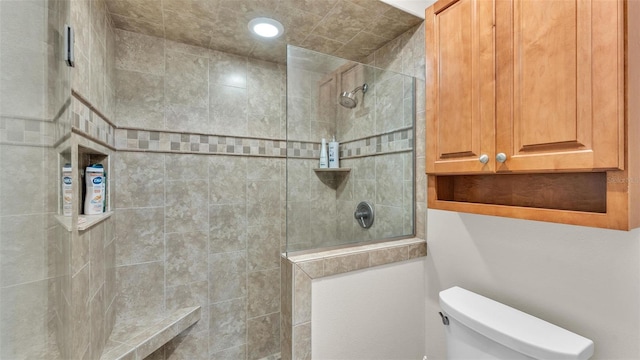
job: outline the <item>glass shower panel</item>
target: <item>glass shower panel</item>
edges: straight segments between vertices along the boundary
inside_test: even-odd
[[[69,113],[70,95],[69,69],[64,62],[62,49],[64,25],[69,22],[69,0],[7,0],[0,2],[0,359],[68,359],[70,326],[69,320],[71,292],[69,259],[71,234],[54,219],[60,210],[59,195],[61,168],[65,161],[70,161],[70,153],[59,152],[57,147],[70,133]]]
[[[287,252],[333,247],[342,245],[407,237],[414,234],[414,153],[413,147],[415,114],[415,79],[410,76],[288,45],[287,71]],[[329,142],[334,136],[339,144],[339,169],[320,169],[319,162],[322,138]],[[372,213],[362,211],[370,208]]]

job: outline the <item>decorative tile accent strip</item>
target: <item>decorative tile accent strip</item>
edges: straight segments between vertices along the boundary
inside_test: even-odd
[[[412,150],[414,145],[414,135],[412,127],[395,130],[391,132],[345,142],[340,144],[340,150],[339,155],[341,159],[346,159],[354,157],[358,157],[382,154],[395,152]]]
[[[284,157],[287,155],[286,140],[241,137],[217,135],[197,134],[119,128],[115,133],[115,145],[118,150],[166,152],[194,153],[275,157]]]
[[[119,150],[214,154],[254,156],[281,157],[308,159],[319,159],[321,144],[316,142],[294,141],[287,141],[283,139],[274,139],[206,134],[134,129],[128,128],[118,128],[115,132],[115,147]],[[413,150],[413,128],[409,127],[378,135],[346,142],[340,145],[340,155],[341,159],[408,151]]]
[[[289,141],[287,144],[287,157],[302,158],[311,158],[315,159],[320,157],[320,150],[321,144],[312,142],[293,141]]]
[[[390,132],[359,139],[346,141],[340,144],[340,159],[344,159],[393,153],[413,150],[414,142],[414,136],[413,127],[407,127]],[[287,144],[287,157],[294,158],[300,158],[315,159],[319,158],[321,143],[315,142],[289,141]]]
[[[29,146],[51,146],[53,143],[53,139],[51,136],[54,124],[50,121],[33,119],[22,119],[7,117],[0,117],[0,144],[22,145]]]
[[[72,101],[72,127],[78,131],[83,133],[89,137],[97,140],[113,147],[115,146],[115,127],[111,122],[107,120],[100,114],[95,112],[93,108],[88,105],[84,101],[74,97]]]

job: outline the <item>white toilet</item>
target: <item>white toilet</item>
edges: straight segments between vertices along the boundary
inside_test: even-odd
[[[440,315],[445,325],[448,356],[449,360],[468,359],[494,359],[507,360],[530,359],[589,359],[595,350],[593,341],[535,317],[459,287],[453,287],[440,292],[440,305],[443,311]]]

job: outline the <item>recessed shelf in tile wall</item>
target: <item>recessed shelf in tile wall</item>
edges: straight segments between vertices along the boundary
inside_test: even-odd
[[[313,169],[315,172],[330,173],[334,172],[337,173],[343,173],[350,172],[351,170],[351,168],[315,168]]]
[[[109,211],[102,214],[92,215],[79,215],[78,220],[78,230],[83,231],[88,229],[93,226],[98,224],[103,221],[107,219],[113,215],[113,211]],[[68,231],[72,231],[72,217],[68,216],[56,215],[56,220]]]

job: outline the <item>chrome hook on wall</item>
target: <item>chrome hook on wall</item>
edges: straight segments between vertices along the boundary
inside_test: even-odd
[[[371,227],[374,221],[374,210],[371,204],[365,201],[361,201],[357,206],[354,213],[354,217],[358,222],[358,223],[362,228],[367,229]]]

